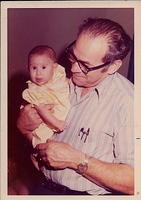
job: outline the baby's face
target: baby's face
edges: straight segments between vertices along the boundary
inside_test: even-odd
[[[36,83],[36,84],[41,86],[42,85],[46,83],[52,78],[55,65],[54,61],[49,58],[46,54],[40,55],[36,55],[36,54],[32,56],[31,56],[29,64],[30,77],[31,77],[32,82]]]

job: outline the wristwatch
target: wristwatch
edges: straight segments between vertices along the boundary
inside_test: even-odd
[[[87,171],[88,167],[88,161],[90,157],[85,154],[85,158],[83,162],[77,165],[77,169],[76,172],[82,175]]]

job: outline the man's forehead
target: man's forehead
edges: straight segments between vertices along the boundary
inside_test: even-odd
[[[96,44],[99,45],[103,44],[105,46],[109,45],[108,44],[108,38],[104,35],[98,35],[94,36],[91,34],[87,33],[83,33],[79,35],[76,41],[77,44],[79,42],[84,43],[85,42],[89,44],[94,44],[92,45]]]
[[[77,38],[76,43],[74,47],[74,52],[79,55],[77,56],[83,57],[83,56],[87,58],[89,57],[90,58],[91,56],[95,58],[96,59],[100,59],[104,57],[108,50],[108,42],[106,37],[101,35],[100,36],[92,37],[91,35],[87,34],[82,34]]]

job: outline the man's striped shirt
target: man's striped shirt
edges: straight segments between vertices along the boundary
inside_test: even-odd
[[[114,73],[116,74],[110,75],[99,84],[92,90],[87,94],[81,98],[81,92],[82,88],[77,86],[72,83],[70,85],[70,94],[71,108],[69,112],[66,120],[69,126],[65,131],[57,135],[52,136],[54,140],[59,141],[66,143],[79,150],[99,160],[108,162],[113,163],[122,163],[127,164],[133,166],[134,146],[134,138],[133,127],[134,123],[133,112],[133,84],[121,75],[118,73]],[[66,186],[74,190],[82,191],[86,191],[91,194],[95,195],[107,193],[106,188],[101,187],[87,179],[73,170],[68,168],[63,170],[48,170],[45,174],[55,182]]]

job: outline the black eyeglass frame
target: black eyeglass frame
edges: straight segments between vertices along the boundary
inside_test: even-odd
[[[92,66],[90,69],[83,61],[77,59],[77,58],[74,54],[72,50],[70,50],[74,44],[75,44],[76,40],[72,42],[66,49],[66,53],[68,56],[68,54],[72,56],[74,59],[74,61],[78,63],[79,67],[84,74],[88,74],[88,72],[96,70],[104,67],[105,66],[110,64],[112,62],[109,61],[100,65],[96,66]],[[81,66],[82,64],[83,66],[86,70],[86,71],[83,70]],[[70,62],[72,63],[71,60]]]

